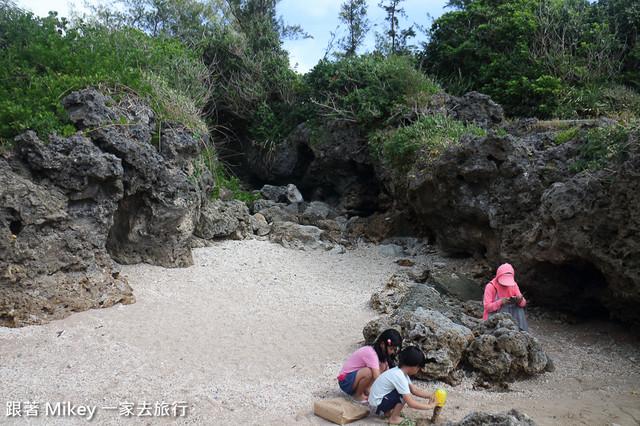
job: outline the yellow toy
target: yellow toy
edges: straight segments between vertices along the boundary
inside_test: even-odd
[[[438,407],[443,407],[445,403],[447,394],[445,390],[438,388],[434,394],[436,402]]]

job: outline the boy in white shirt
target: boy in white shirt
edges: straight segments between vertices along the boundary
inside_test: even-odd
[[[400,352],[398,366],[390,369],[381,374],[374,382],[370,390],[369,399],[369,404],[373,413],[382,415],[389,418],[389,425],[415,426],[415,422],[401,416],[401,412],[405,405],[415,409],[429,410],[435,408],[436,404],[435,397],[431,394],[414,386],[409,376],[415,375],[425,363],[425,355],[418,347],[410,346]],[[414,399],[413,395],[430,400],[428,404],[421,403]]]

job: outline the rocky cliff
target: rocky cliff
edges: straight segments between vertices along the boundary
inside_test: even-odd
[[[532,119],[504,125],[501,108],[484,95],[471,93],[459,98],[438,94],[424,114],[439,113],[489,129],[486,137],[464,136],[460,142],[426,165],[408,173],[406,185],[399,185],[390,178],[391,173],[374,165],[369,154],[365,137],[354,129],[354,123],[332,123],[313,133],[303,125],[269,156],[259,150],[249,151],[248,156],[258,179],[291,182],[299,186],[305,196],[338,203],[351,215],[365,215],[381,211],[387,230],[378,236],[380,240],[394,233],[421,235],[432,240],[452,256],[473,256],[485,272],[478,280],[480,287],[490,280],[501,263],[508,262],[514,265],[520,286],[534,303],[553,306],[583,315],[607,315],[640,325],[640,273],[638,209],[640,205],[638,182],[639,161],[637,132],[630,135],[624,155],[610,159],[606,169],[593,172],[577,172],[574,166],[584,159],[579,149],[582,143],[578,137],[563,141],[557,136],[572,128],[580,133],[594,126],[611,126],[612,121],[545,124]],[[287,160],[269,163],[266,158]],[[376,226],[376,220],[368,221],[369,228]]]
[[[20,136],[0,155],[0,293],[0,325],[16,326],[39,323],[85,309],[134,301],[133,292],[114,264],[144,262],[170,267],[191,265],[191,246],[215,238],[238,238],[254,233],[293,247],[309,238],[302,246],[335,249],[356,237],[379,241],[395,235],[423,236],[451,255],[473,257],[480,272],[473,277],[480,289],[492,276],[499,263],[510,262],[516,269],[517,280],[531,303],[554,306],[584,315],[605,314],[640,325],[639,190],[638,171],[640,167],[637,133],[631,133],[623,155],[611,159],[606,169],[591,173],[577,172],[573,165],[582,160],[579,139],[559,140],[559,131],[531,120],[504,125],[500,108],[487,97],[473,92],[457,99],[443,94],[434,97],[428,113],[440,113],[488,128],[487,137],[467,136],[427,165],[409,173],[402,187],[372,162],[364,136],[353,123],[332,121],[313,133],[303,124],[272,152],[253,148],[246,153],[247,170],[257,182],[294,185],[278,187],[281,193],[255,203],[250,211],[239,201],[206,199],[214,186],[209,171],[193,166],[204,142],[179,122],[158,119],[142,100],[124,93],[117,101],[92,89],[72,93],[61,102],[79,132],[65,139],[52,134],[46,142],[30,131]],[[570,123],[581,132],[585,126],[605,126],[611,123]]]
[[[607,169],[588,173],[578,173],[572,166],[581,158],[576,140],[555,144],[557,132],[544,132],[522,137],[512,135],[498,136],[494,133],[485,138],[465,137],[462,144],[445,152],[434,165],[411,181],[409,188],[410,209],[420,226],[434,236],[439,246],[451,253],[485,259],[494,268],[503,262],[513,263],[520,286],[536,303],[556,306],[576,313],[588,315],[607,313],[625,321],[640,323],[640,240],[638,209],[640,205],[640,156],[636,134],[631,134],[628,153],[610,163]]]
[[[53,134],[46,143],[31,131],[16,137],[14,149],[4,149],[0,161],[0,226],[2,234],[0,245],[0,325],[15,326],[38,323],[64,317],[73,312],[120,303],[133,303],[135,299],[128,283],[119,273],[113,259],[121,263],[147,262],[170,267],[188,266],[192,263],[190,242],[208,180],[189,178],[189,161],[199,153],[199,141],[178,122],[164,122],[160,128],[152,111],[138,98],[125,95],[118,102],[94,90],[84,90],[70,95],[62,100],[70,119],[80,131],[73,136],[64,139]]]

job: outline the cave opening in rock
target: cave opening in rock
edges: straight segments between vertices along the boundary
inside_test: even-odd
[[[133,225],[133,221],[138,217],[137,213],[144,207],[144,202],[142,194],[134,194],[129,196],[125,196],[119,203],[118,208],[114,214],[113,224],[110,228],[106,243],[106,248],[108,253],[114,260],[119,261],[120,257],[119,255],[127,245]]]
[[[237,177],[243,186],[243,189],[248,191],[259,190],[265,185],[283,186],[294,184],[301,192],[306,201],[310,197],[303,182],[310,166],[315,157],[312,150],[305,145],[301,145],[284,157],[273,151],[263,149],[252,153],[254,160],[248,159],[247,148],[241,148],[245,151],[238,151],[237,155],[241,157],[239,161],[231,162],[225,159],[224,163],[230,175]]]
[[[608,284],[603,274],[590,262],[575,261],[567,264],[553,264],[549,262],[544,262],[536,265],[531,274],[527,274],[526,281],[519,285],[527,298],[533,300],[535,304],[552,308],[556,310],[565,311],[584,318],[609,317],[609,312],[603,303],[610,294]]]
[[[12,234],[18,236],[21,231],[23,227],[22,222],[19,220],[12,220],[10,223],[9,227]]]
[[[9,228],[11,233],[16,236],[20,233],[23,228],[23,224],[18,211],[14,209],[10,208],[9,211],[10,220],[9,221]]]

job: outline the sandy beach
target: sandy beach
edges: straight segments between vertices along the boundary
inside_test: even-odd
[[[0,327],[0,393],[4,400],[0,424],[66,425],[71,424],[218,424],[269,425],[294,424],[327,425],[332,424],[312,414],[314,401],[341,396],[335,378],[342,364],[353,351],[363,345],[362,327],[379,315],[367,305],[371,294],[380,289],[400,266],[373,245],[362,245],[345,253],[290,250],[264,240],[221,241],[210,247],[194,249],[194,266],[175,270],[145,264],[121,266],[121,273],[129,280],[138,301],[134,304],[84,312],[44,325],[13,329]],[[541,425],[640,425],[640,342],[622,327],[606,322],[567,324],[545,314],[530,317],[530,331],[553,359],[557,370],[513,385],[510,393],[474,391],[472,376],[455,388],[440,382],[416,382],[430,392],[441,386],[449,395],[440,420],[457,421],[474,411],[496,412],[515,408]],[[370,416],[353,424],[386,425],[385,420]],[[406,410],[414,420],[429,419],[431,413]]]

